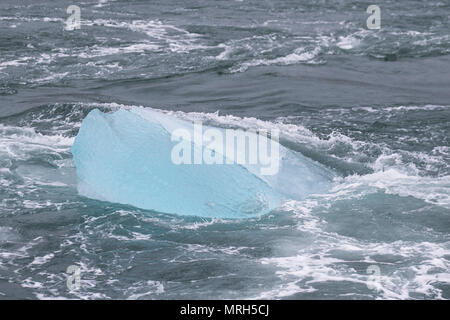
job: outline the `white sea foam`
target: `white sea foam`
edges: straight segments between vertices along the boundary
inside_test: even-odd
[[[298,48],[292,53],[285,56],[280,57],[272,59],[256,59],[246,62],[244,62],[237,67],[232,68],[231,71],[232,73],[239,72],[245,72],[248,68],[258,66],[281,65],[290,65],[295,64],[301,62],[309,64],[318,64],[322,63],[321,61],[316,59],[320,53],[320,49],[321,48],[317,47],[311,51],[308,51],[303,48]]]
[[[59,135],[45,135],[38,133],[32,128],[23,127],[7,126],[0,124],[0,144],[2,147],[0,153],[8,156],[14,159],[19,159],[24,160],[28,159],[37,153],[49,153],[57,156],[62,152],[68,151],[73,142],[74,138],[72,137],[67,137]]]
[[[208,48],[208,47],[200,43],[200,35],[193,33],[191,33],[181,28],[155,20],[146,21],[142,20],[134,20],[129,22],[99,19],[92,21],[88,21],[84,24],[91,26],[101,25],[105,27],[126,29],[147,35],[147,41],[140,44],[136,44],[134,49],[141,50],[143,49],[138,46],[145,46],[148,48],[152,47],[152,51],[162,47],[163,46],[173,52],[188,52],[192,50],[203,49]],[[133,48],[129,48],[131,53]]]
[[[34,260],[30,263],[33,265],[40,265],[44,264],[48,262],[54,258],[54,254],[52,253],[50,253],[43,256],[39,256],[34,258]]]
[[[272,289],[259,294],[256,299],[267,298],[271,299],[285,297],[295,294],[308,293],[318,291],[321,285],[339,282],[346,283],[352,283],[360,287],[361,292],[354,295],[390,299],[409,299],[413,297],[412,293],[419,293],[429,296],[442,299],[442,293],[437,284],[441,283],[450,284],[450,278],[447,271],[450,267],[450,263],[445,257],[450,253],[449,248],[450,243],[440,243],[401,241],[397,241],[389,243],[363,242],[356,239],[322,231],[315,233],[316,238],[311,245],[299,250],[296,255],[292,255],[261,259],[261,263],[265,265],[274,265],[277,269],[276,274],[283,280],[282,284]],[[380,267],[381,273],[377,283],[378,291],[365,290],[369,280],[368,274],[363,270],[358,272],[352,265],[356,262],[365,265],[376,265]],[[390,255],[406,262],[398,264],[388,262],[379,262],[377,257],[383,255]],[[298,210],[302,211],[302,203],[298,203]],[[339,252],[346,253],[340,257]],[[413,259],[414,263],[407,263]]]
[[[149,280],[144,282],[140,281],[134,284],[127,290],[126,295],[128,300],[135,300],[146,297],[152,297],[155,295],[159,295],[165,292],[164,284],[159,281]]]
[[[350,36],[343,36],[339,37],[339,40],[336,45],[340,48],[344,50],[349,50],[354,48],[360,44],[360,40],[356,38],[352,35],[348,35]]]
[[[372,188],[383,191],[388,194],[395,194],[404,197],[410,196],[427,202],[433,204],[448,208],[450,208],[450,176],[436,177],[423,177],[415,175],[410,175],[392,168],[387,170],[364,175],[355,175],[344,178],[341,184],[334,187],[334,191],[346,190],[346,192],[353,193],[362,187],[367,188]]]
[[[80,58],[90,59],[91,58],[105,56],[121,54],[132,53],[142,53],[148,51],[157,51],[161,49],[159,45],[151,43],[137,43],[122,47],[108,47],[94,46],[88,51],[83,52],[79,54]]]
[[[22,58],[15,59],[13,60],[0,62],[0,70],[4,69],[8,67],[13,67],[26,65],[27,63],[31,58],[29,57],[20,57]]]

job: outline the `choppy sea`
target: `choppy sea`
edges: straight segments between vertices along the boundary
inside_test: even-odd
[[[73,1],[80,9],[80,29],[66,30],[68,1],[1,0],[0,13],[0,299],[16,298],[149,299],[450,299],[450,0],[412,1],[251,0]],[[239,129],[263,128],[280,130],[280,143],[329,168],[336,174],[330,192],[312,195],[301,201],[288,201],[269,214],[249,219],[210,219],[155,212],[78,196],[76,185],[76,173],[70,149],[82,121],[91,109],[113,111],[126,106],[141,106],[164,110],[177,117],[219,127]],[[373,3],[381,9],[381,29],[368,29],[366,8]],[[72,265],[80,267],[80,286],[74,289],[67,286],[67,268]]]

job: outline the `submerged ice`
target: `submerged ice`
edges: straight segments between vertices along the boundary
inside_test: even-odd
[[[195,137],[195,125],[191,123],[152,109],[134,107],[128,110],[122,109],[112,113],[103,113],[97,109],[91,111],[83,121],[72,148],[78,179],[78,190],[81,195],[100,200],[132,205],[140,208],[175,214],[225,218],[242,218],[265,214],[276,208],[286,199],[301,199],[309,194],[324,192],[328,190],[331,173],[321,166],[297,153],[283,147],[275,141],[255,133],[248,133],[250,139],[257,136],[260,141],[276,145],[278,152],[270,156],[276,156],[279,161],[276,174],[264,175],[264,166],[257,163],[248,164],[235,161],[226,154],[203,143],[199,144]],[[185,163],[173,160],[174,152],[181,144],[191,146],[192,153],[201,155],[214,154],[215,160],[211,163]],[[236,144],[234,152],[237,157],[242,153],[248,158],[250,149],[239,149]],[[215,132],[223,132],[226,137],[224,129],[214,128]],[[182,130],[190,135],[175,135]]]

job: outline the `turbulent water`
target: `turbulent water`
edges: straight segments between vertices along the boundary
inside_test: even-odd
[[[68,1],[0,1],[0,213],[0,298],[166,299],[253,298],[296,299],[450,299],[450,1],[286,1],[257,0],[75,1],[81,10],[81,30],[65,30]],[[130,106],[152,107],[186,120],[201,120],[207,125],[238,129],[280,129],[280,143],[329,168],[337,175],[329,192],[310,196],[301,201],[290,200],[269,214],[249,219],[211,219],[168,214],[85,198],[77,194],[75,167],[70,149],[83,119],[94,107],[107,112]],[[366,28],[367,8],[372,3],[381,8],[381,30]],[[80,267],[80,288],[67,288],[67,268],[72,265]]]

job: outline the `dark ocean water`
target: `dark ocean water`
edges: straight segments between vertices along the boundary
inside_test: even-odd
[[[340,299],[450,299],[450,1],[273,1],[269,0],[213,1],[198,0],[136,1],[0,1],[0,298],[207,299],[211,298]],[[280,128],[282,144],[330,168],[336,175],[331,192],[311,196],[302,201],[289,201],[280,208],[259,218],[232,220],[177,216],[84,198],[77,194],[75,169],[70,149],[83,118],[95,107],[105,111],[136,105],[173,111],[175,116],[226,128]],[[66,30],[67,6],[76,3],[81,9],[81,30]],[[366,8],[373,3],[381,7],[381,30],[368,30]],[[68,290],[66,269],[72,264],[81,267],[80,288]]]

